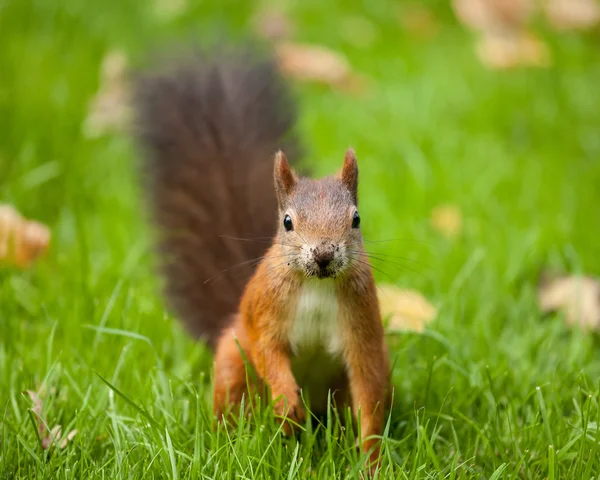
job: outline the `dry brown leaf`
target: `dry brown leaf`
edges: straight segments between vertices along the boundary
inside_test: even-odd
[[[41,415],[43,407],[43,403],[39,396],[38,397],[37,393],[30,390],[27,390],[26,392],[32,401],[33,403],[32,409],[33,413],[39,417],[41,417]]]
[[[27,220],[20,215],[17,210],[8,205],[0,205],[0,265],[10,265],[25,269],[29,265],[46,251],[49,245],[51,236],[49,228],[38,222]]]
[[[268,9],[264,9],[258,12],[254,19],[254,28],[259,35],[267,40],[276,41],[280,41],[288,38],[292,36],[295,29],[293,23],[285,11],[272,6]]]
[[[564,276],[541,282],[538,294],[538,300],[540,308],[543,312],[563,311],[569,326],[578,325],[584,329],[593,329],[600,330],[600,283],[597,279],[586,276]]]
[[[353,72],[346,57],[325,47],[303,44],[297,44],[289,42],[284,42],[275,47],[280,69],[284,75],[302,81],[307,81],[325,84],[353,93],[359,93],[364,90],[367,84],[366,80]]]
[[[463,226],[462,214],[459,208],[453,205],[442,205],[432,209],[430,220],[432,227],[443,235],[448,238],[456,238],[462,231],[462,224]]]
[[[321,82],[327,84],[336,85],[341,83],[350,75],[351,71],[348,61],[343,55],[324,47],[318,46],[289,43],[281,43],[276,49],[280,67],[283,73],[300,80]]]
[[[411,331],[418,332],[422,332],[425,326],[435,319],[437,315],[437,311],[435,307],[431,305],[423,295],[417,291],[404,289],[393,285],[381,284],[378,289],[378,297],[383,319],[388,321],[385,328],[389,332]]]
[[[402,26],[411,36],[419,38],[428,39],[433,37],[438,33],[440,26],[437,19],[432,11],[422,6],[414,5],[402,9],[399,14],[400,22]]]
[[[507,69],[521,67],[546,67],[550,65],[550,51],[545,43],[526,29],[528,23],[537,6],[535,0],[453,0],[453,7],[458,18],[466,25],[480,34],[476,49],[479,58],[483,64],[492,69]]]
[[[592,28],[600,22],[600,6],[597,0],[545,0],[544,4],[544,8],[547,20],[552,27],[560,31],[573,30],[584,30]]]
[[[49,448],[54,442],[58,442],[61,437],[62,429],[60,425],[55,425],[48,434],[40,435],[41,440],[42,444],[42,448],[45,450]]]
[[[60,449],[65,449],[69,442],[71,442],[76,435],[77,435],[78,431],[79,430],[75,429],[69,432],[66,437],[64,437],[60,445]]]
[[[453,0],[452,4],[455,14],[460,21],[471,29],[485,33],[493,33],[518,30],[522,29],[526,24],[535,10],[536,4],[536,0]]]
[[[34,415],[42,448],[46,450],[51,447],[53,443],[57,443],[61,439],[62,433],[62,429],[61,425],[55,425],[49,432],[45,423],[42,419],[43,402],[38,394],[30,390],[25,391],[33,402],[32,411]],[[67,445],[74,437],[79,432],[75,429],[70,431],[60,444],[60,448],[66,448]]]
[[[48,433],[45,424],[42,420],[43,402],[37,393],[30,390],[25,391],[33,402],[32,409],[35,419],[37,425],[38,435],[41,441],[42,448],[47,449],[50,443],[48,439]]]
[[[479,41],[477,47],[477,54],[483,64],[492,69],[508,69],[522,67],[548,67],[551,62],[550,52],[546,44],[531,33],[518,33],[520,34],[494,35],[485,35]]]
[[[106,54],[101,69],[101,84],[100,89],[90,104],[88,114],[83,126],[85,135],[92,138],[101,136],[109,132],[122,130],[127,124],[129,117],[128,92],[125,78],[126,78],[127,59],[123,52],[116,51]]]

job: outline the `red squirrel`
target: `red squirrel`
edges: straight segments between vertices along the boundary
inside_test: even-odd
[[[213,404],[218,418],[239,404],[252,387],[267,386],[286,434],[305,420],[305,399],[314,413],[326,412],[329,392],[337,407],[351,406],[355,418],[360,418],[361,446],[376,462],[388,398],[389,362],[372,270],[364,250],[357,207],[358,167],[353,149],[347,149],[340,174],[320,179],[301,178],[292,168],[285,155],[296,158],[300,149],[295,135],[294,104],[285,82],[280,78],[275,60],[257,49],[247,46],[200,52],[139,76],[134,92],[138,139],[144,153],[145,189],[152,221],[158,228],[157,242],[166,295],[172,309],[191,329],[215,349]],[[257,375],[256,385],[249,385],[245,361],[250,363]]]

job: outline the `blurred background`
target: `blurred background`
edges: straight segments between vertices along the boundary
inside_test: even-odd
[[[415,440],[414,417],[448,422],[437,447],[439,472],[461,451],[475,472],[488,477],[504,462],[529,476],[548,468],[547,444],[570,447],[556,462],[570,478],[600,468],[594,454],[599,432],[582,429],[582,403],[590,395],[597,399],[600,364],[595,329],[600,328],[600,208],[600,6],[593,0],[264,1],[124,0],[91,1],[0,0],[0,203],[5,204],[0,249],[4,264],[0,272],[0,404],[5,410],[3,436],[3,466],[15,474],[32,461],[19,445],[35,447],[37,440],[26,413],[31,404],[20,393],[29,389],[54,400],[46,421],[88,433],[74,442],[112,460],[122,426],[107,412],[129,407],[114,405],[96,371],[151,411],[173,413],[165,418],[182,450],[192,417],[180,417],[183,401],[193,400],[191,387],[208,396],[210,352],[189,338],[163,308],[136,176],[137,156],[129,138],[128,72],[146,63],[149,53],[175,42],[212,38],[217,32],[231,36],[256,35],[272,45],[299,99],[301,131],[308,147],[307,161],[320,176],[337,170],[347,146],[355,147],[361,167],[361,217],[368,248],[382,256],[375,264],[377,281],[411,292],[398,329],[415,320],[417,332],[391,338],[401,412],[394,425],[395,436]],[[398,453],[396,461],[416,468],[421,460],[435,471],[435,461]],[[522,433],[515,437],[498,417],[500,405]],[[65,453],[60,468],[50,462],[45,473],[71,465],[77,454]],[[540,421],[539,385],[552,423]],[[588,415],[598,415],[598,404],[592,402]],[[524,451],[534,452],[518,465]],[[137,434],[123,429],[123,439]],[[580,464],[569,452],[579,451]],[[572,283],[582,275],[587,283]],[[111,460],[101,468],[116,468]],[[135,461],[122,460],[132,470]]]

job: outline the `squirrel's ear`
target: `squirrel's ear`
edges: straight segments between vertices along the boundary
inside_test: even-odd
[[[280,205],[284,204],[286,198],[293,190],[297,182],[297,178],[290,166],[285,156],[280,149],[275,155],[274,168],[274,177],[276,194]]]
[[[358,167],[356,157],[353,149],[349,148],[346,152],[344,160],[344,164],[342,169],[341,176],[342,183],[348,188],[352,195],[353,199],[356,205],[357,199],[358,177]]]

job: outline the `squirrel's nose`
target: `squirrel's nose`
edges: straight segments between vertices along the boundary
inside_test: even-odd
[[[313,254],[315,261],[319,267],[319,268],[324,269],[330,264],[333,259],[334,255],[333,250],[316,249]]]

